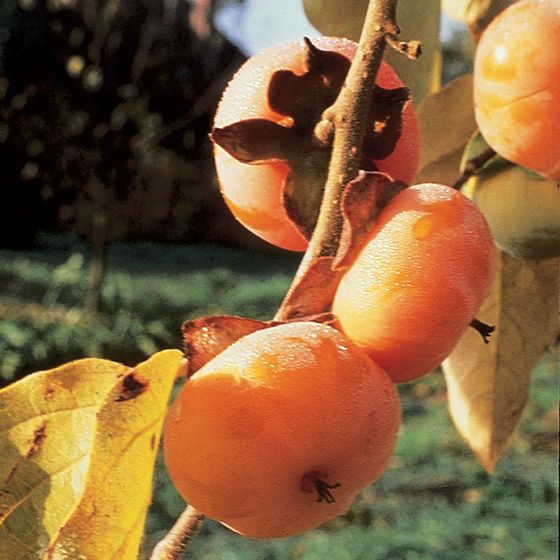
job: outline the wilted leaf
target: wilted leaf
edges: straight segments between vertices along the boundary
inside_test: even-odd
[[[69,363],[55,369],[32,374],[0,391],[0,548],[2,556],[11,560],[41,558],[48,546],[52,537],[69,516],[83,492],[93,440],[97,412],[117,378],[126,374],[130,370],[126,366],[104,360],[86,359]]]
[[[476,41],[484,29],[497,14],[516,0],[442,0],[442,6],[445,12],[452,18],[466,23],[469,28]]]
[[[347,58],[337,52],[318,49],[308,38],[304,38],[306,53],[305,73],[299,75],[289,70],[278,70],[272,76],[269,83],[267,92],[269,105],[275,112],[292,118],[295,126],[298,130],[313,130],[324,110],[334,102],[345,80],[350,64]]]
[[[559,333],[560,260],[530,261],[520,260],[500,252],[497,273],[491,294],[484,303],[476,318],[497,328],[486,346],[476,331],[469,329],[443,365],[448,391],[450,413],[460,433],[467,441],[486,470],[492,472],[510,436],[513,432],[527,400],[531,371],[546,348]]]
[[[272,326],[275,322],[265,322],[242,317],[230,316],[209,316],[185,321],[182,326],[182,330],[185,355],[187,359],[187,376],[192,375],[205,364],[238,339],[255,331]]]
[[[368,173],[361,171],[358,177],[346,186],[341,199],[341,210],[343,217],[343,225],[338,249],[334,264],[335,268],[339,269],[347,267],[352,263],[363,242],[368,236],[371,228],[380,209],[396,194],[406,187],[404,183],[393,181],[386,175],[378,172]]]
[[[419,40],[422,44],[422,56],[416,61],[409,61],[407,57],[388,48],[386,52],[387,59],[410,90],[415,101],[419,101],[432,91],[437,91],[440,85],[441,73],[441,56],[439,40],[440,14],[440,0],[400,0],[397,7],[397,22],[401,31],[399,39],[406,40]],[[346,37],[355,41],[359,40],[369,0],[350,0],[342,2],[337,0],[304,0],[304,7],[307,17],[313,26],[325,35]]]
[[[372,114],[368,115],[368,130],[373,131],[373,134],[367,134],[364,139],[362,151],[365,156],[374,160],[386,158],[393,152],[402,132],[402,115],[405,108],[410,102],[410,91],[405,87],[388,90],[375,85],[374,94],[374,104]]]
[[[420,104],[417,109],[417,115],[420,132],[420,159],[419,170],[414,179],[414,183],[435,182],[450,185],[456,181],[460,174],[460,164],[465,147],[473,132],[477,127],[474,116],[472,85],[472,76],[466,75],[460,77],[448,84],[437,93],[431,95]]]
[[[86,558],[90,560],[109,560],[114,558],[136,560],[143,532],[145,517],[151,500],[153,468],[157,453],[162,425],[167,408],[167,403],[183,354],[177,350],[167,350],[158,353],[125,374],[115,383],[98,412],[92,448],[82,496],[69,517],[51,543],[47,559],[66,560],[72,558]]]
[[[292,302],[287,312],[282,314],[281,319],[286,320],[305,319],[318,316],[324,313],[329,313],[331,308],[335,292],[339,282],[341,273],[334,272],[334,257],[323,256],[315,259],[304,275],[287,294],[286,299]]]
[[[255,118],[237,122],[222,128],[215,128],[211,134],[211,139],[237,160],[244,163],[257,164],[269,161],[286,160],[290,151],[289,149],[294,141],[294,133],[292,129],[266,119],[259,119]]]

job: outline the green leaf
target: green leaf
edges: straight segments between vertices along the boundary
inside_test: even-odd
[[[412,94],[415,103],[440,87],[441,73],[441,53],[439,39],[440,15],[440,0],[425,0],[421,2],[414,0],[400,0],[397,7],[397,22],[401,31],[399,40],[419,40],[422,44],[422,55],[418,60],[412,61],[402,54],[387,48],[386,59],[397,72]],[[345,37],[355,41],[359,40],[369,0],[348,0],[343,2],[336,0],[304,0],[303,4],[306,15],[312,25],[324,35]]]
[[[114,558],[136,559],[151,491],[153,466],[168,398],[182,358],[180,351],[168,350],[157,354],[133,369],[120,364],[99,359],[78,360],[51,370],[30,375],[0,392],[0,445],[2,460],[0,464],[0,550],[12,560],[39,558],[59,559],[80,558],[107,560]]]
[[[417,108],[417,115],[420,132],[420,160],[419,169],[414,180],[416,183],[427,182],[437,182],[450,185],[456,181],[460,174],[460,165],[465,147],[477,127],[475,122],[472,89],[472,76],[467,75],[460,77],[446,85],[438,92],[427,97]]]
[[[466,23],[475,39],[476,40],[494,17],[505,8],[513,3],[516,0],[442,0],[442,6],[444,11],[452,18]]]

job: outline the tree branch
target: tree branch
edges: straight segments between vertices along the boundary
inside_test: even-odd
[[[191,506],[187,506],[170,531],[155,547],[149,560],[178,560],[205,517]]]
[[[315,260],[323,256],[335,256],[338,246],[342,223],[340,204],[341,196],[347,184],[358,176],[363,138],[366,131],[367,115],[371,107],[376,77],[382,60],[388,37],[392,40],[399,30],[395,20],[397,0],[370,0],[358,48],[341,91],[334,104],[324,112],[322,121],[317,125],[316,132],[319,142],[324,142],[327,137],[334,133],[333,147],[327,179],[317,224],[306,252],[289,290],[274,319],[281,320],[289,316],[291,307],[297,303],[293,300],[297,292],[296,288]]]

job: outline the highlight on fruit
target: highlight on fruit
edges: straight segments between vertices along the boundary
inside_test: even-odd
[[[294,322],[256,331],[239,339],[199,370],[187,381],[170,408],[164,430],[164,457],[172,481],[183,498],[199,511],[248,537],[273,538],[298,534],[314,528],[346,511],[359,491],[379,477],[387,466],[393,451],[400,423],[399,397],[389,376],[360,349],[334,328],[311,322]]]

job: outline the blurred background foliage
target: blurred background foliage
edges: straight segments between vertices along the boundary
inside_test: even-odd
[[[182,320],[207,314],[228,313],[270,319],[283,296],[300,257],[273,249],[243,230],[229,214],[218,193],[207,136],[220,92],[246,56],[213,27],[214,16],[228,0],[0,0],[0,387],[28,373],[86,356],[101,356],[133,365],[160,348],[179,347]],[[544,560],[556,558],[558,494],[557,445],[557,354],[549,353],[536,370],[530,401],[510,449],[490,479],[458,436],[447,414],[444,380],[437,372],[418,382],[400,387],[405,420],[395,460],[383,478],[363,495],[348,514],[321,529],[293,539],[258,542],[244,539],[209,521],[194,541],[189,557],[199,560],[313,560],[326,557],[341,560],[476,560],[481,559]],[[146,552],[171,525],[184,506],[159,463],[155,491],[146,529]],[[467,31],[458,30],[443,45],[443,82],[471,70],[472,48]]]

